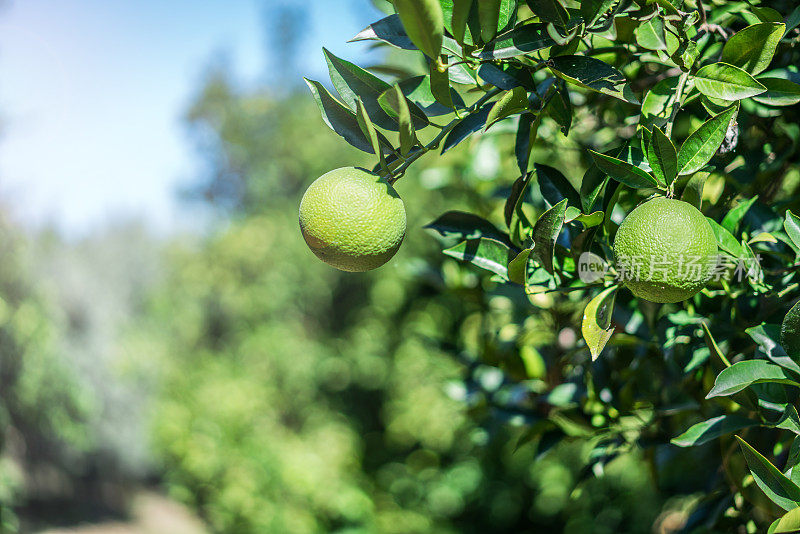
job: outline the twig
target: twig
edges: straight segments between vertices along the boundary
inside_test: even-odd
[[[677,114],[681,107],[683,94],[689,76],[689,72],[684,72],[681,76],[679,80],[678,86],[674,95],[673,106],[674,106],[672,110],[671,115],[667,123],[665,133],[667,137],[670,137]]]

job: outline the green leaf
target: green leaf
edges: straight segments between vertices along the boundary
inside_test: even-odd
[[[727,230],[732,233],[736,233],[740,223],[743,218],[758,198],[758,194],[740,203],[729,211],[722,220],[721,225]]]
[[[770,360],[784,368],[800,374],[800,365],[792,358],[787,353],[778,341],[781,335],[778,325],[772,325],[763,323],[759,325],[744,330],[767,356]]]
[[[779,421],[776,422],[774,426],[777,428],[788,430],[796,435],[800,436],[800,416],[796,408],[791,404],[787,404],[783,414]]]
[[[364,106],[372,119],[379,127],[397,131],[397,123],[387,115],[378,103],[378,97],[385,91],[391,88],[389,84],[358,66],[335,56],[328,50],[323,48],[332,83],[346,105],[355,111],[359,97],[363,102]]]
[[[655,17],[637,26],[635,31],[636,41],[642,48],[655,51],[667,49],[666,38],[664,31],[664,24],[662,19]]]
[[[534,225],[532,232],[532,238],[535,246],[534,251],[534,255],[541,265],[548,273],[553,274],[553,254],[556,241],[564,223],[567,204],[567,199],[564,199],[551,208],[545,211],[539,218]]]
[[[511,242],[520,247],[526,236],[525,231],[531,227],[530,223],[522,208],[533,173],[529,172],[519,177],[512,186],[511,191],[504,207],[504,215],[506,223],[509,229]]]
[[[727,366],[725,367],[730,367],[730,363],[724,354],[711,333],[706,322],[702,322],[701,326],[704,333],[704,337],[706,344],[709,349],[710,353],[715,355],[719,360],[721,362]]]
[[[720,372],[715,381],[715,385],[707,395],[706,399],[721,396],[728,396],[743,390],[752,384],[772,382],[792,385],[800,387],[794,379],[781,367],[762,360],[744,360],[736,363]]]
[[[503,242],[508,242],[508,236],[487,220],[473,214],[459,211],[450,211],[445,213],[435,220],[424,227],[425,229],[435,231],[441,236],[448,239],[456,238],[460,241],[485,237],[491,238]]]
[[[409,120],[415,129],[419,129],[423,128],[429,123],[426,115],[414,104],[408,101],[398,83],[393,87],[391,86],[380,95],[377,99],[378,104],[388,116],[397,121],[399,127],[402,114],[407,112]]]
[[[439,56],[442,46],[444,21],[441,6],[438,0],[393,0],[398,15],[408,36],[418,49],[435,61]]]
[[[443,154],[461,142],[472,134],[482,129],[486,122],[488,115],[492,108],[490,105],[486,105],[479,111],[468,115],[457,124],[446,137],[443,144],[442,153]]]
[[[558,170],[552,167],[542,164],[536,163],[534,166],[542,195],[552,207],[564,199],[567,199],[568,205],[577,207],[581,206],[579,194],[565,176]]]
[[[800,507],[797,507],[790,510],[773,524],[774,525],[770,527],[769,534],[780,534],[795,533],[800,530]]]
[[[494,105],[488,115],[484,129],[485,130],[495,123],[514,114],[526,110],[529,104],[525,88],[518,86],[511,90],[504,93],[501,97]]]
[[[658,183],[651,175],[637,167],[625,161],[591,150],[589,151],[594,161],[598,168],[607,174],[612,178],[632,188],[644,188],[657,187]]]
[[[519,26],[498,36],[484,46],[481,50],[475,51],[472,55],[481,59],[500,59],[514,57],[553,46],[556,42],[546,33],[546,24],[532,23]]]
[[[730,37],[723,47],[721,61],[739,67],[754,75],[759,73],[766,69],[773,57],[777,46],[784,33],[786,25],[782,23],[764,22],[746,27]]]
[[[760,83],[747,72],[735,66],[720,62],[707,65],[698,70],[694,78],[695,86],[700,93],[712,97],[730,101],[740,100],[761,94],[766,91],[766,87]]]
[[[593,209],[596,202],[601,192],[609,179],[606,173],[602,172],[596,164],[592,163],[584,174],[581,181],[580,190],[581,203],[583,211],[588,212]]]
[[[569,82],[579,86],[603,93],[633,104],[639,105],[640,103],[631,89],[622,73],[613,67],[593,57],[573,55],[557,56],[549,60],[548,65],[555,74]]]
[[[796,216],[789,210],[787,210],[784,222],[784,228],[789,238],[796,247],[800,248],[800,217]]]
[[[437,102],[448,108],[453,109],[455,108],[449,77],[446,70],[440,70],[437,66],[437,62],[431,61],[429,65],[430,82],[431,92]]]
[[[370,140],[374,153],[378,155],[380,168],[384,173],[388,174],[388,170],[377,132],[360,97],[357,101],[357,109],[356,118],[363,134]]]
[[[499,241],[489,238],[483,237],[476,239],[469,239],[460,243],[453,247],[443,250],[443,253],[459,260],[467,262],[494,273],[507,280],[508,280],[508,264],[514,259],[516,255],[508,245]]]
[[[581,0],[580,5],[580,13],[587,27],[591,27],[603,14],[613,7],[617,0]]]
[[[558,0],[527,0],[527,5],[536,16],[543,22],[548,23],[552,23],[560,27],[566,27],[569,21],[569,15],[565,9]]]
[[[738,111],[738,106],[734,105],[708,120],[689,136],[680,148],[678,155],[678,175],[684,175],[691,174],[697,171],[709,162],[723,142],[729,126]]]
[[[674,96],[679,80],[678,76],[662,80],[656,84],[653,88],[648,91],[643,100],[641,109],[643,124],[648,125],[657,124],[662,127],[667,121],[671,114],[675,103]]]
[[[647,149],[647,158],[653,171],[653,174],[661,186],[667,186],[671,184],[677,176],[677,152],[675,147],[669,138],[656,125],[653,129]]]
[[[319,108],[325,123],[335,132],[341,136],[351,145],[367,153],[373,153],[372,143],[364,134],[354,113],[330,94],[325,87],[318,82],[304,78]],[[385,146],[391,146],[387,139],[379,137]]]
[[[398,15],[394,14],[384,18],[372,24],[360,32],[348,42],[353,42],[365,40],[375,40],[384,42],[398,48],[406,50],[416,50],[418,49],[411,40],[406,31]]]
[[[744,255],[744,250],[739,242],[729,231],[725,229],[718,223],[712,219],[707,217],[707,219],[715,235],[719,248],[723,251],[736,258],[742,258]]]
[[[525,276],[528,259],[533,249],[531,248],[526,248],[521,251],[514,259],[509,262],[508,267],[508,277],[510,281],[521,285],[525,285]]]
[[[422,113],[429,117],[438,116],[452,113],[454,109],[446,107],[438,102],[436,97],[433,94],[432,80],[430,76],[423,75],[410,78],[403,80],[399,84],[407,99],[418,107]],[[459,94],[451,88],[450,90],[451,98],[455,107],[462,109],[466,106]],[[443,83],[439,79],[436,84]]]
[[[680,199],[695,206],[698,210],[702,210],[702,198],[704,186],[709,174],[708,172],[695,172],[689,179],[684,188],[684,189]]]
[[[678,446],[683,447],[699,446],[725,435],[750,427],[758,425],[758,422],[747,418],[735,415],[721,415],[693,425],[682,434],[672,439],[671,443]]]
[[[617,286],[612,286],[604,290],[592,299],[585,308],[581,328],[583,337],[586,342],[591,354],[593,361],[597,359],[614,332],[611,322],[615,299]]]
[[[757,102],[767,105],[776,106],[788,106],[796,104],[800,101],[800,85],[787,79],[774,77],[763,77],[757,79],[768,91],[752,98]]]
[[[786,510],[790,510],[800,505],[800,488],[785,476],[770,462],[740,437],[736,436],[750,471],[756,483],[772,502]]]
[[[791,357],[793,361],[800,358],[800,351],[798,351],[798,339],[800,339],[800,300],[787,313],[782,322],[779,336],[781,349],[787,353],[787,357]]]
[[[407,155],[418,142],[409,106],[414,104],[409,103],[398,84],[395,84],[394,88],[395,96],[394,100],[388,99],[394,107],[398,114],[400,151],[403,156]]]
[[[572,108],[568,92],[565,90],[556,90],[543,111],[553,118],[560,127],[563,134],[567,136],[572,123]]]
[[[541,115],[523,114],[520,117],[515,140],[515,155],[519,169],[521,174],[526,174],[529,168],[531,151],[538,132],[538,128],[541,123]]]
[[[473,0],[453,0],[452,11],[452,18],[451,22],[452,28],[452,33],[458,43],[465,43],[467,32],[467,26],[469,18],[473,5]],[[474,44],[470,38],[470,44]]]
[[[497,33],[500,16],[501,0],[478,0],[478,17],[481,33],[481,38],[484,42],[488,42],[495,37]]]

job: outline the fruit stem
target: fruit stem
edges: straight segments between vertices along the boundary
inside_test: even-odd
[[[442,140],[449,134],[452,129],[464,119],[464,117],[454,119],[442,128],[441,132],[429,143],[417,151],[409,155],[397,169],[386,178],[389,184],[393,184],[403,175],[405,171],[412,163],[431,150],[437,147]],[[467,115],[474,113],[476,111],[492,98],[503,91],[500,89],[496,88],[489,91],[472,105],[467,108]]]

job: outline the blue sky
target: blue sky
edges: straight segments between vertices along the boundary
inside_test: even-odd
[[[33,226],[52,224],[68,235],[81,235],[117,217],[140,217],[161,234],[192,227],[196,213],[180,204],[175,191],[198,171],[196,159],[180,120],[210,63],[222,56],[230,62],[230,69],[245,86],[266,82],[276,60],[268,50],[273,45],[265,31],[277,6],[304,6],[307,20],[296,68],[298,72],[322,80],[327,74],[321,52],[322,45],[349,59],[363,58],[368,46],[345,42],[381,14],[366,0],[112,0],[0,0],[0,203],[10,207],[16,219]]]

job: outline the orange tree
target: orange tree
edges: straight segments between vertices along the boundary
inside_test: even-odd
[[[426,227],[444,243],[444,253],[485,276],[458,289],[466,305],[481,309],[466,319],[456,338],[442,336],[442,344],[466,365],[462,397],[475,419],[511,420],[526,427],[520,442],[535,442],[542,453],[565,439],[585,442],[583,477],[601,477],[608,462],[628,451],[644,450],[660,490],[696,495],[682,505],[679,523],[688,532],[756,531],[791,532],[800,527],[800,420],[796,407],[800,385],[800,307],[791,307],[798,295],[797,264],[800,242],[798,150],[800,8],[786,1],[573,0],[393,0],[394,13],[370,25],[354,38],[409,51],[425,62],[427,74],[387,82],[372,72],[325,51],[336,97],[319,82],[306,80],[327,125],[353,146],[375,156],[374,178],[404,190],[399,180],[416,160],[429,153],[442,153],[484,132],[512,137],[518,174],[497,185],[485,200],[486,214],[448,211]],[[627,215],[658,196],[673,200],[650,205],[626,233],[624,249],[637,251],[648,279],[615,250],[615,238]],[[714,239],[702,242],[701,267],[683,244],[707,233]]]

